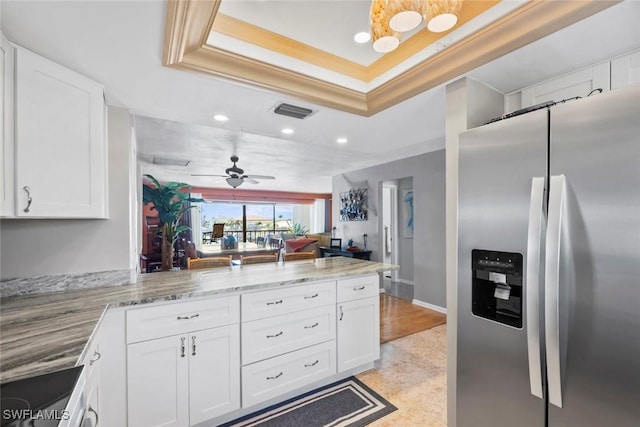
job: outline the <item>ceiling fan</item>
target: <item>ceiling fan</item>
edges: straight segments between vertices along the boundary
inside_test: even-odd
[[[206,174],[193,174],[190,176],[205,176],[220,177],[225,178],[225,180],[231,187],[236,188],[240,186],[245,181],[253,184],[257,184],[260,182],[255,179],[276,179],[272,176],[260,175],[245,175],[243,169],[238,167],[236,164],[239,160],[238,156],[234,155],[229,159],[233,162],[233,166],[226,169],[225,171],[226,175]]]

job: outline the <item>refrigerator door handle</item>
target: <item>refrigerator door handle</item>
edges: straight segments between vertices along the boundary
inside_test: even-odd
[[[529,216],[526,270],[526,314],[528,357],[530,386],[531,394],[542,399],[543,395],[542,373],[540,343],[540,303],[539,299],[540,283],[540,264],[541,248],[544,226],[544,219],[543,210],[545,177],[536,177],[532,179]]]
[[[554,405],[561,408],[563,406],[562,397],[559,316],[559,297],[560,251],[562,224],[562,214],[566,198],[566,179],[564,175],[550,177],[550,185],[548,223],[546,237],[545,268],[545,332],[546,354],[549,402]]]

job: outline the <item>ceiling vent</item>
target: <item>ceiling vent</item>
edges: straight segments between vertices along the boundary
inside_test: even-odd
[[[180,166],[184,167],[188,166],[190,162],[189,160],[171,159],[156,157],[154,155],[152,163],[157,165],[170,166]]]
[[[285,103],[281,103],[276,105],[273,111],[276,114],[282,115],[299,119],[304,119],[315,113],[310,109],[289,104]]]

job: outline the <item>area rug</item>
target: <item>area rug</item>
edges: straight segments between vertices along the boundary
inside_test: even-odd
[[[221,427],[247,427],[251,426],[270,427],[321,427],[325,426],[338,427],[354,427],[365,426],[378,419],[398,409],[355,377],[350,377],[312,391],[222,425]]]

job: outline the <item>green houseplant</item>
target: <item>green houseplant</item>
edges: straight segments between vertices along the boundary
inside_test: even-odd
[[[298,236],[300,235],[304,235],[309,233],[309,229],[305,226],[302,224],[298,223],[294,223],[292,227],[291,228],[291,232],[296,235]]]
[[[152,203],[154,207],[150,208],[157,211],[162,231],[161,251],[162,261],[162,270],[171,270],[173,266],[174,243],[180,233],[188,229],[188,226],[178,224],[184,213],[195,206],[189,206],[188,202],[204,202],[204,200],[199,198],[191,198],[187,190],[191,188],[188,184],[176,182],[168,182],[164,185],[160,184],[158,180],[151,175],[145,174],[144,176],[151,182],[143,184],[143,201],[145,205]]]

